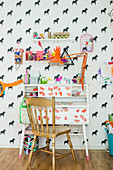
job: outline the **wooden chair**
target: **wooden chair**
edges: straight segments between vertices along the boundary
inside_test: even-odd
[[[47,138],[47,146],[41,148],[36,151],[37,152],[42,151],[46,152],[50,154],[52,154],[52,166],[53,170],[55,170],[55,159],[57,160],[57,159],[62,158],[72,153],[72,154],[74,161],[75,165],[76,163],[76,161],[72,145],[70,138],[69,133],[71,130],[70,128],[63,126],[55,126],[55,97],[52,97],[52,100],[47,99],[40,97],[42,98],[28,98],[26,99],[26,103],[28,111],[28,114],[30,121],[32,129],[32,133],[34,136],[33,145],[32,143],[31,151],[29,157],[28,164],[32,163],[31,162],[31,159],[32,157],[35,144],[36,136],[45,137]],[[55,138],[60,135],[64,135],[65,133],[69,142],[69,147],[70,145],[71,152],[68,153],[63,155],[56,153],[55,152]],[[48,107],[52,107],[52,114],[51,112],[52,120],[52,125],[49,125],[48,120],[48,116],[47,109]],[[45,110],[45,116],[46,122],[45,126],[43,123],[42,108],[43,106]],[[52,153],[49,149],[49,138],[52,138]],[[39,111],[40,121],[40,123],[37,115],[37,111]],[[55,158],[55,154],[57,157]],[[37,108],[38,106],[38,110]]]

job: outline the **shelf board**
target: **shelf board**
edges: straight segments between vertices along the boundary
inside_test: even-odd
[[[28,97],[35,97],[36,98],[37,97],[38,99],[38,96],[34,96],[26,95]]]
[[[74,41],[74,38],[64,38],[60,39],[33,39],[34,42],[43,41]]]
[[[76,96],[72,96],[70,97],[82,98],[86,98],[88,96],[86,95],[74,95]]]
[[[25,93],[28,93],[33,92],[34,93],[39,91],[25,91]]]
[[[64,103],[63,105],[63,101],[62,104],[58,104],[58,102],[56,102],[55,107],[58,107],[56,108],[61,107],[66,107],[70,108],[74,107],[72,108],[80,107],[80,108],[84,107],[88,107],[88,104],[86,103],[77,103],[73,102],[72,104],[68,104],[68,101],[66,105],[66,101],[65,103],[64,101],[65,105]]]
[[[66,84],[62,83],[64,84],[58,84],[53,83],[49,84],[23,84],[23,86],[75,86],[73,87],[79,86],[77,87],[82,86],[82,84]],[[86,82],[84,85],[85,86],[86,86]]]

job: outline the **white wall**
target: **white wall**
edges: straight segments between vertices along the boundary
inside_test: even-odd
[[[86,71],[86,79],[89,84],[89,94],[90,116],[90,122],[87,128],[87,137],[89,141],[89,148],[106,148],[107,143],[102,145],[101,144],[102,141],[107,138],[104,129],[104,127],[100,125],[107,119],[107,115],[113,112],[112,105],[112,101],[111,97],[113,88],[113,86],[108,85],[106,89],[101,88],[103,84],[98,83],[97,79],[92,80],[92,76],[96,75],[98,72],[98,66],[99,62],[110,61],[112,56],[113,45],[111,41],[112,35],[112,27],[110,27],[110,18],[107,13],[112,9],[112,3],[108,0],[100,0],[94,1],[88,0],[86,1],[82,0],[78,0],[77,3],[72,5],[72,1],[66,0],[59,0],[58,5],[53,5],[54,0],[40,0],[39,7],[38,5],[34,5],[36,1],[35,0],[31,1],[23,0],[21,6],[15,5],[20,1],[14,0],[10,0],[6,1],[4,0],[4,4],[0,6],[0,21],[4,20],[3,24],[4,25],[0,24],[0,40],[4,37],[3,43],[0,42],[0,58],[4,55],[4,60],[0,62],[0,76],[5,75],[3,82],[13,82],[17,80],[17,77],[25,72],[27,66],[32,65],[32,70],[36,69],[41,71],[41,74],[45,76],[51,76],[52,78],[56,75],[60,73],[64,77],[72,78],[77,72],[77,68],[80,69],[78,62],[76,60],[74,66],[70,66],[68,72],[67,70],[63,71],[63,68],[50,67],[49,71],[44,71],[45,66],[49,65],[47,61],[37,62],[31,62],[25,61],[25,55],[24,58],[24,63],[16,72],[14,61],[14,56],[13,52],[7,52],[8,49],[12,47],[14,48],[17,47],[16,41],[22,36],[22,40],[20,45],[24,50],[31,46],[33,50],[41,50],[39,46],[33,43],[32,38],[32,32],[35,31],[42,33],[49,27],[51,32],[60,32],[67,27],[69,27],[70,37],[74,38],[79,37],[77,42],[64,42],[55,44],[52,42],[43,42],[42,45],[44,48],[50,46],[51,51],[57,45],[64,47],[69,46],[69,53],[75,53],[80,52],[80,36],[86,32],[81,33],[83,28],[88,27],[88,33],[98,37],[96,42],[94,42],[94,52],[89,53],[87,62],[88,68]],[[18,147],[20,142],[21,134],[19,136],[18,133],[22,128],[21,124],[19,124],[18,117],[19,112],[18,109],[18,104],[21,99],[17,100],[17,96],[21,91],[21,85],[17,87],[13,87],[13,90],[7,88],[4,98],[0,98],[0,114],[5,110],[5,115],[0,117],[0,131],[6,130],[5,134],[0,134],[0,147]],[[75,148],[77,147],[81,147],[83,141],[83,137],[77,137],[71,136]],[[66,136],[60,138],[57,142],[58,148],[64,147],[64,141],[66,140]],[[101,108],[101,105],[107,101],[107,108]],[[8,105],[14,101],[14,108],[8,108]],[[78,17],[78,23],[71,23],[74,18]],[[100,51],[103,46],[107,45],[107,51]],[[67,8],[69,9],[68,14],[63,15],[63,11]],[[49,15],[44,14],[44,10],[50,9]],[[60,18],[59,22],[54,24],[53,22],[56,18]],[[92,113],[98,112],[97,117],[92,117]],[[31,9],[30,15],[25,15],[25,12]],[[101,33],[101,29],[106,26],[107,30]],[[99,55],[98,56],[97,60],[91,60],[95,55]],[[97,136],[91,134],[96,130],[98,130]],[[97,99],[91,96],[96,93],[98,93]],[[13,126],[9,126],[9,122],[14,121],[15,121]],[[81,12],[86,8],[88,9],[86,14]],[[97,21],[92,23],[91,21],[97,16]],[[34,22],[40,17],[40,24]],[[22,20],[21,24],[16,24],[19,19],[23,19]],[[13,29],[12,34],[6,32],[12,28]],[[14,144],[8,142],[14,138],[15,140]],[[8,71],[8,68],[13,65],[12,71]],[[100,13],[106,7],[106,13]],[[25,33],[30,27],[31,29],[30,33]],[[11,10],[13,11],[11,15],[6,16]]]

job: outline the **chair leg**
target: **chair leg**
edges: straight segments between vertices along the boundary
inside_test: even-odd
[[[55,138],[52,138],[52,166],[53,170],[55,170]]]
[[[36,136],[35,134],[34,139],[32,144],[31,151],[29,156],[28,165],[32,162],[31,161],[32,157],[34,148],[35,146]]]
[[[19,159],[21,159],[22,151],[24,138],[25,128],[25,124],[23,124],[23,128],[22,133],[21,142],[19,154]]]
[[[73,147],[71,142],[69,133],[65,134],[67,135],[67,138],[69,142],[69,144],[72,154],[75,165],[76,165],[76,160],[74,152]]]
[[[49,138],[47,138],[47,149],[49,152]]]

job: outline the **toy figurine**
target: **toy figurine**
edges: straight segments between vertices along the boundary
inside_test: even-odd
[[[37,32],[33,32],[33,39],[38,39],[38,33]]]
[[[42,34],[38,34],[41,36],[37,38],[41,39],[44,39],[44,34],[40,33]]]
[[[61,85],[62,75],[61,77],[58,73],[58,75],[54,77],[55,81],[55,83],[59,82]]]
[[[41,77],[43,78],[40,78],[40,84],[47,84],[47,83],[50,79],[52,81],[50,76],[47,80],[45,77]]]

